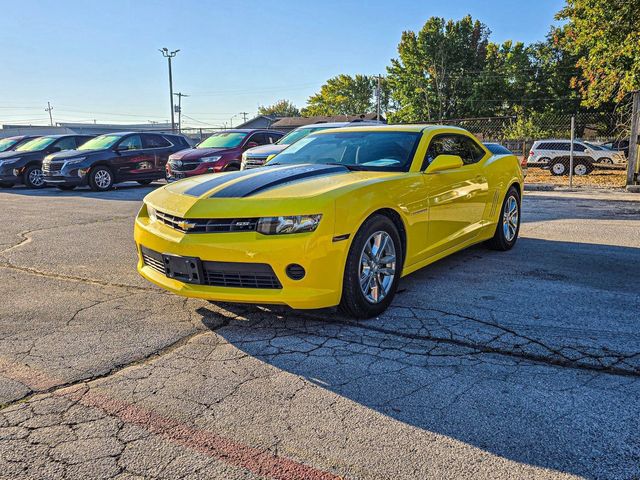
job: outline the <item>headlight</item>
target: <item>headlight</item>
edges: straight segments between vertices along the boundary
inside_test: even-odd
[[[68,165],[73,165],[78,164],[82,162],[87,158],[85,157],[78,157],[80,158],[76,158],[69,160],[65,161],[65,166]]]
[[[219,156],[211,156],[209,157],[202,157],[200,160],[200,162],[205,162],[203,163],[211,162],[215,162],[221,159],[223,157]]]
[[[298,233],[307,232],[312,232],[316,230],[322,217],[321,213],[313,215],[285,216],[260,218],[257,227],[258,232],[266,235]]]
[[[151,206],[147,204],[147,213],[150,220],[155,222],[157,220],[156,209]]]

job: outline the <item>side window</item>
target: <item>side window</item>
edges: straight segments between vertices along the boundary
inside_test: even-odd
[[[269,143],[264,133],[255,133],[249,138],[247,143],[251,142],[255,142],[259,145],[265,145],[263,144]]]
[[[82,145],[93,138],[95,137],[82,136],[84,137],[76,137],[76,144],[78,147]]]
[[[554,148],[554,144],[550,143],[542,143],[536,148],[539,150],[553,150]]]
[[[171,143],[162,136],[158,135],[145,134],[143,137],[143,148],[165,148],[171,146]]]
[[[273,132],[275,133],[267,133],[265,134],[267,138],[267,143],[273,144],[274,143],[282,137],[282,134],[277,133]]]
[[[60,149],[61,151],[66,150],[72,150],[76,148],[76,141],[75,137],[66,137],[57,141],[54,145],[56,147]]]
[[[574,143],[574,150],[578,152],[584,152],[586,149],[585,145],[578,143]]]
[[[565,151],[569,151],[570,149],[570,144],[565,142],[559,142],[556,149],[558,150]]]
[[[484,150],[474,141],[470,138],[463,135],[453,134],[436,135],[430,142],[423,164],[423,170],[439,155],[447,154],[460,156],[464,164],[468,165],[476,163],[483,158],[485,154]]]
[[[142,148],[142,143],[140,135],[133,135],[126,138],[120,142],[119,147],[124,150],[137,150]]]

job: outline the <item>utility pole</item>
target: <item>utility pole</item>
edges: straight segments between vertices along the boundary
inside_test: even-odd
[[[633,91],[633,104],[632,111],[631,128],[629,146],[627,180],[627,186],[638,185],[638,136],[640,133],[640,91]]]
[[[239,114],[243,116],[243,123],[246,123],[247,122],[247,118],[248,112],[240,112]]]
[[[162,53],[163,57],[167,58],[168,62],[169,81],[170,97],[171,123],[171,131],[174,132],[175,130],[174,110],[173,97],[172,68],[172,58],[174,58],[180,50],[169,51],[166,47],[158,50]]]
[[[172,94],[178,97],[178,103],[176,111],[177,111],[178,115],[178,132],[181,133],[181,98],[184,97],[189,97],[189,95],[179,92],[174,94]]]
[[[573,187],[574,152],[575,130],[575,115],[571,115],[571,133],[570,137],[571,139],[570,150],[569,173],[569,186],[571,190]]]
[[[381,76],[379,73],[377,80],[377,91],[376,89],[377,95],[377,113],[376,117],[377,121],[380,121],[381,107]]]
[[[53,128],[54,125],[52,117],[52,112],[53,108],[50,103],[51,102],[47,102],[47,108],[45,108],[45,111],[49,113],[50,119],[50,124]]]

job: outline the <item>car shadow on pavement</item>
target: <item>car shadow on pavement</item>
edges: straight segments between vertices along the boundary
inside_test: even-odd
[[[341,316],[333,309],[311,312],[294,311],[283,307],[264,307],[218,304],[229,322],[215,331],[236,348],[262,361],[391,418],[432,433],[447,436],[509,460],[591,478],[632,478],[640,474],[639,404],[640,374],[632,372],[635,364],[615,375],[598,370],[610,353],[618,351],[640,361],[640,341],[635,313],[640,297],[628,280],[632,265],[640,260],[640,249],[521,238],[516,249],[505,254],[476,247],[447,258],[404,279],[401,292],[389,310],[378,318],[359,322]]]

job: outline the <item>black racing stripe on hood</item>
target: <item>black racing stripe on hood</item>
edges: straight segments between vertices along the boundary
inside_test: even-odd
[[[212,195],[212,198],[228,198],[247,197],[255,194],[259,192],[285,184],[322,176],[335,174],[348,173],[349,171],[346,167],[329,165],[318,165],[306,164],[298,167],[283,169],[275,169],[258,176],[254,177],[238,182],[223,189]]]
[[[185,191],[184,194],[190,195],[198,197],[212,189],[235,179],[256,173],[255,169],[239,171],[236,172],[215,176],[211,179],[201,183]]]

